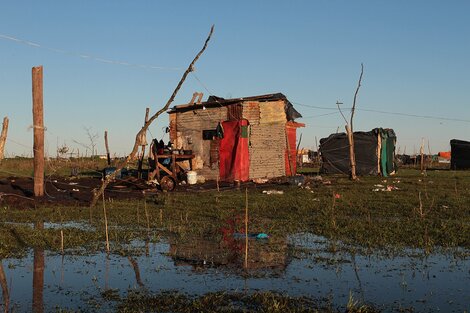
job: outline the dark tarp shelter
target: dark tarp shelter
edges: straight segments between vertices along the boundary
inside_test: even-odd
[[[452,139],[450,142],[451,148],[451,169],[455,170],[464,169],[470,169],[470,142],[456,139]]]
[[[392,129],[376,128],[367,132],[354,132],[355,155],[356,163],[356,174],[361,176],[366,175],[380,175],[387,176],[395,172],[396,166],[394,161],[395,151],[396,135]],[[320,140],[320,152],[322,159],[321,173],[328,174],[350,174],[350,168],[349,143],[346,133],[336,133]]]

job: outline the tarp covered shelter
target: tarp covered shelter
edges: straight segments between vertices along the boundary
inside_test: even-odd
[[[450,142],[451,148],[451,169],[455,170],[462,169],[470,169],[470,142],[456,139],[452,139]]]
[[[355,156],[356,164],[356,175],[378,175],[387,176],[396,172],[396,166],[394,161],[395,153],[396,136],[393,129],[388,129],[376,128],[367,132],[359,131],[354,133]],[[328,174],[350,174],[350,168],[349,143],[346,133],[336,133],[320,140],[320,152],[322,160],[321,173]]]

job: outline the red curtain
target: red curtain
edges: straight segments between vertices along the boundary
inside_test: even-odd
[[[224,137],[219,142],[219,167],[220,179],[223,181],[249,181],[249,157],[248,144],[249,140],[248,135],[248,120],[237,120],[235,121],[228,121],[222,122],[224,133]]]
[[[289,125],[286,125],[286,133],[287,139],[288,149],[286,146],[285,156],[285,160],[286,176],[292,176],[296,175],[297,160],[296,141],[296,132],[297,128]]]

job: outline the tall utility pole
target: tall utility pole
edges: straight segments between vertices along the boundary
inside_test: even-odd
[[[34,159],[34,195],[41,198],[44,194],[44,162],[45,164],[44,155],[44,128],[43,105],[43,66],[32,67],[32,84],[33,112],[33,123],[34,141],[33,145]]]

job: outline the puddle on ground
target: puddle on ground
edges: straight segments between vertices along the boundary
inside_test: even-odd
[[[124,297],[129,290],[142,290],[154,293],[162,291],[174,290],[193,295],[219,291],[275,291],[292,296],[305,296],[316,299],[329,299],[336,308],[345,308],[351,293],[357,301],[371,304],[384,311],[393,311],[411,307],[420,312],[425,311],[462,312],[468,309],[470,301],[470,260],[443,254],[420,255],[417,250],[414,256],[401,256],[387,257],[382,255],[356,256],[344,252],[328,253],[331,242],[325,238],[309,234],[298,234],[284,238],[249,239],[248,259],[245,259],[245,239],[233,240],[224,236],[220,242],[202,238],[190,238],[186,241],[167,239],[157,243],[135,241],[128,247],[142,252],[132,256],[108,255],[101,253],[80,256],[64,255],[38,249],[31,250],[24,259],[1,259],[0,274],[3,309],[6,304],[11,311],[26,311],[47,312],[62,308],[87,311],[112,311],[116,302],[103,300],[101,293],[109,289]]]

